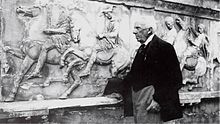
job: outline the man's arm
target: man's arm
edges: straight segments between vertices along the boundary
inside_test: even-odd
[[[65,58],[66,60],[66,55],[72,51],[74,51],[74,48],[71,47],[67,49],[62,55],[60,59],[62,64],[64,64]]]
[[[123,80],[122,84],[123,88],[122,89],[122,93],[121,93],[123,97],[124,107],[124,115],[125,117],[132,116],[133,116],[133,108],[132,93],[132,88],[129,81],[129,76],[131,75],[127,75],[125,79]]]
[[[56,29],[46,29],[42,32],[48,35],[57,34],[65,34],[66,32],[65,28],[60,28]]]
[[[169,45],[169,47],[167,48],[167,50],[166,50],[167,52],[164,52],[168,54],[164,56],[167,56],[168,58],[164,58],[164,66],[166,67],[167,70],[167,72],[164,73],[167,73],[167,78],[168,78],[168,80],[170,83],[169,83],[171,86],[176,86],[180,88],[181,85],[182,85],[182,73],[180,69],[180,63],[179,63],[176,53],[174,49],[173,46]],[[169,72],[168,74],[167,72]]]
[[[197,37],[199,36],[199,34],[194,28],[190,27],[190,29],[194,36]]]
[[[173,46],[174,45],[177,34],[176,31],[172,31],[171,33],[172,33],[168,38],[167,36],[167,40],[170,44],[171,42]]]
[[[180,69],[180,65],[176,54],[174,49],[172,45],[167,45],[162,52],[163,56],[162,59],[159,60],[164,68],[165,68],[163,72],[163,80],[159,80],[161,81],[156,83],[158,84],[154,84],[155,92],[154,96],[153,96],[155,101],[159,102],[157,103],[166,102],[163,100],[169,100],[172,95],[173,92],[178,92],[182,85],[182,73]]]
[[[175,20],[177,25],[180,29],[180,30],[184,30],[184,32],[187,28],[186,23],[179,17],[178,16]]]

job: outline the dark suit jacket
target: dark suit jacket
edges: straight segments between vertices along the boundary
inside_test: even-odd
[[[161,119],[164,121],[168,121],[173,119],[182,118],[182,111],[180,105],[178,90],[181,88],[182,82],[182,76],[178,60],[174,49],[172,45],[162,40],[155,35],[145,48],[144,51],[144,58],[140,59],[136,59],[138,54],[136,56],[131,68],[131,70],[123,81],[124,88],[122,93],[124,98],[124,102],[125,116],[132,116],[133,112],[131,94],[131,87],[133,87],[133,90],[136,91],[140,90],[149,85],[153,85],[155,89],[155,93],[153,97],[156,102],[158,102],[161,108]]]

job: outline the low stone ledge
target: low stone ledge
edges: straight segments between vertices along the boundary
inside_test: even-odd
[[[192,104],[193,103],[197,103],[201,102],[201,99],[208,98],[213,98],[220,97],[220,91],[209,91],[205,92],[185,92],[179,93],[180,95],[180,102],[183,104],[188,103]]]
[[[52,100],[29,101],[25,101],[13,102],[9,103],[3,102],[0,103],[0,113],[1,114],[5,113],[3,118],[21,117],[30,116],[47,115],[49,114],[49,110],[54,109],[65,108],[72,107],[70,108],[79,107],[95,106],[108,105],[112,105],[120,103],[122,101],[113,98],[101,97],[95,97],[91,98],[78,98],[62,100],[58,99]],[[211,91],[207,92],[185,92],[179,93],[180,95],[180,100],[182,104],[188,104],[197,103],[201,102],[201,99],[206,98],[215,98],[220,96],[220,91]]]

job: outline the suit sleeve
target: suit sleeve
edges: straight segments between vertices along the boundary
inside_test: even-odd
[[[158,75],[160,75],[160,79],[154,84],[155,92],[154,96],[153,96],[156,102],[157,101],[159,103],[167,101],[172,99],[172,94],[174,93],[176,94],[181,87],[182,85],[182,74],[180,68],[179,62],[175,51],[172,45],[168,45],[162,49],[161,54],[164,54],[159,58],[160,64],[159,65],[160,70],[158,70]]]
[[[124,115],[125,117],[132,116],[133,116],[133,108],[132,93],[132,88],[130,82],[130,81],[132,77],[132,71],[130,71],[127,76],[123,79],[122,84],[122,89],[120,93],[123,97],[124,107],[123,105],[124,109]]]

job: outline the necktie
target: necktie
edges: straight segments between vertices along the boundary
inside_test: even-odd
[[[138,52],[140,54],[144,54],[145,44],[143,44],[139,47]]]

